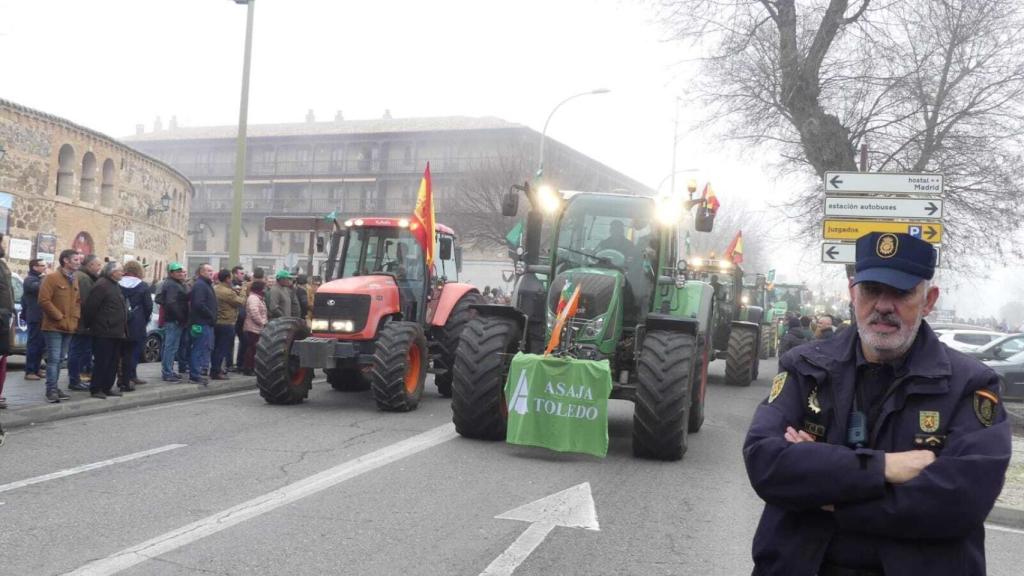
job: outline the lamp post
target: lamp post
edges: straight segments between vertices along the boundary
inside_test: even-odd
[[[536,175],[538,179],[543,175],[544,159],[544,152],[546,136],[546,132],[551,119],[557,110],[564,104],[573,99],[588,95],[592,95],[605,94],[611,91],[605,88],[601,88],[572,95],[558,103],[550,112],[545,122],[541,135],[538,164]]]
[[[167,212],[170,208],[171,201],[171,197],[165,191],[160,200],[160,207],[147,207],[147,217],[151,216],[157,213]]]
[[[235,172],[233,184],[232,209],[228,242],[228,259],[232,266],[240,263],[241,212],[246,160],[246,144],[247,112],[254,8],[255,0],[233,0],[236,4],[247,5],[247,19],[242,84],[237,143]]]
[[[672,179],[672,184],[673,188],[669,194],[674,196],[675,175],[683,173],[695,173],[701,170],[698,168],[685,168],[687,169],[674,170],[665,176],[659,183],[656,189],[656,192],[660,192],[660,190],[667,180]],[[697,183],[695,178],[690,178],[687,183],[687,187],[688,191],[691,196],[696,191]]]

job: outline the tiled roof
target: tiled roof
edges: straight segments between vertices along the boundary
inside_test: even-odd
[[[450,131],[523,128],[522,125],[509,122],[496,117],[479,117],[450,116],[444,117],[409,118],[307,122],[276,124],[248,124],[247,129],[247,138],[302,136],[375,134],[386,133]],[[180,127],[124,137],[122,141],[129,142],[217,139],[229,139],[237,137],[237,125],[205,127]]]

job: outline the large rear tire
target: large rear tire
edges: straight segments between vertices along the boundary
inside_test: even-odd
[[[705,343],[696,352],[692,375],[690,380],[691,384],[691,405],[688,417],[688,433],[695,433],[699,432],[704,422],[707,390],[707,370],[711,345],[709,340],[705,337]]]
[[[355,392],[368,390],[370,387],[370,383],[358,367],[343,367],[334,369],[325,369],[324,371],[328,382],[334,390],[345,392]]]
[[[726,361],[726,381],[727,385],[744,387],[749,386],[756,376],[758,359],[756,352],[757,328],[742,326],[733,326],[730,332]]]
[[[654,330],[645,335],[637,366],[637,384],[633,423],[633,453],[638,457],[662,460],[680,460],[687,451],[689,411],[691,403],[691,381],[695,350],[695,340],[693,336],[678,332]]]
[[[258,341],[255,356],[255,371],[260,394],[267,403],[278,405],[296,404],[302,402],[307,396],[312,383],[313,370],[299,367],[299,358],[291,354],[292,343],[296,340],[301,340],[309,336],[309,330],[304,320],[290,317],[272,320],[266,325]]]
[[[428,359],[426,338],[420,325],[410,322],[393,321],[384,324],[378,333],[373,360],[373,366],[371,374],[371,387],[374,399],[379,409],[385,411],[407,412],[417,408],[423,391],[426,375],[426,364]]]
[[[759,349],[759,357],[761,360],[765,360],[771,357],[772,353],[771,348],[771,330],[773,326],[770,324],[764,324],[760,326]]]
[[[460,340],[461,334],[465,326],[477,313],[469,306],[483,303],[482,296],[475,292],[469,292],[462,297],[453,308],[444,326],[438,329],[438,340],[442,349],[442,362],[448,370],[441,374],[435,374],[434,381],[440,395],[447,398],[452,397],[452,387],[454,367],[456,353]]]
[[[502,440],[506,437],[507,413],[504,390],[508,366],[505,355],[513,353],[519,348],[520,332],[517,322],[511,318],[476,316],[468,322],[462,333],[455,360],[452,403],[453,419],[457,432],[465,437],[488,440]]]

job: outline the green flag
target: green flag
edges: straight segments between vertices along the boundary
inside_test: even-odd
[[[337,210],[334,210],[324,216],[324,220],[328,222],[331,222],[336,220],[338,216]]]
[[[523,223],[520,219],[516,224],[505,236],[506,241],[510,248],[520,247],[523,230]]]
[[[612,386],[608,360],[592,361],[519,353],[512,360],[504,393],[508,401],[507,443],[536,446],[562,452],[580,452],[604,458],[608,447],[607,405]]]

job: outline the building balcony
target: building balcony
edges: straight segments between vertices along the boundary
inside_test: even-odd
[[[434,173],[464,173],[495,168],[501,165],[501,159],[494,157],[458,157],[417,160],[394,159],[296,160],[281,160],[274,162],[264,162],[254,159],[249,159],[246,180],[283,178],[350,177],[354,178],[389,174],[394,175],[421,174],[428,160]],[[201,163],[177,162],[173,165],[193,180],[231,180],[234,176],[234,161]]]

